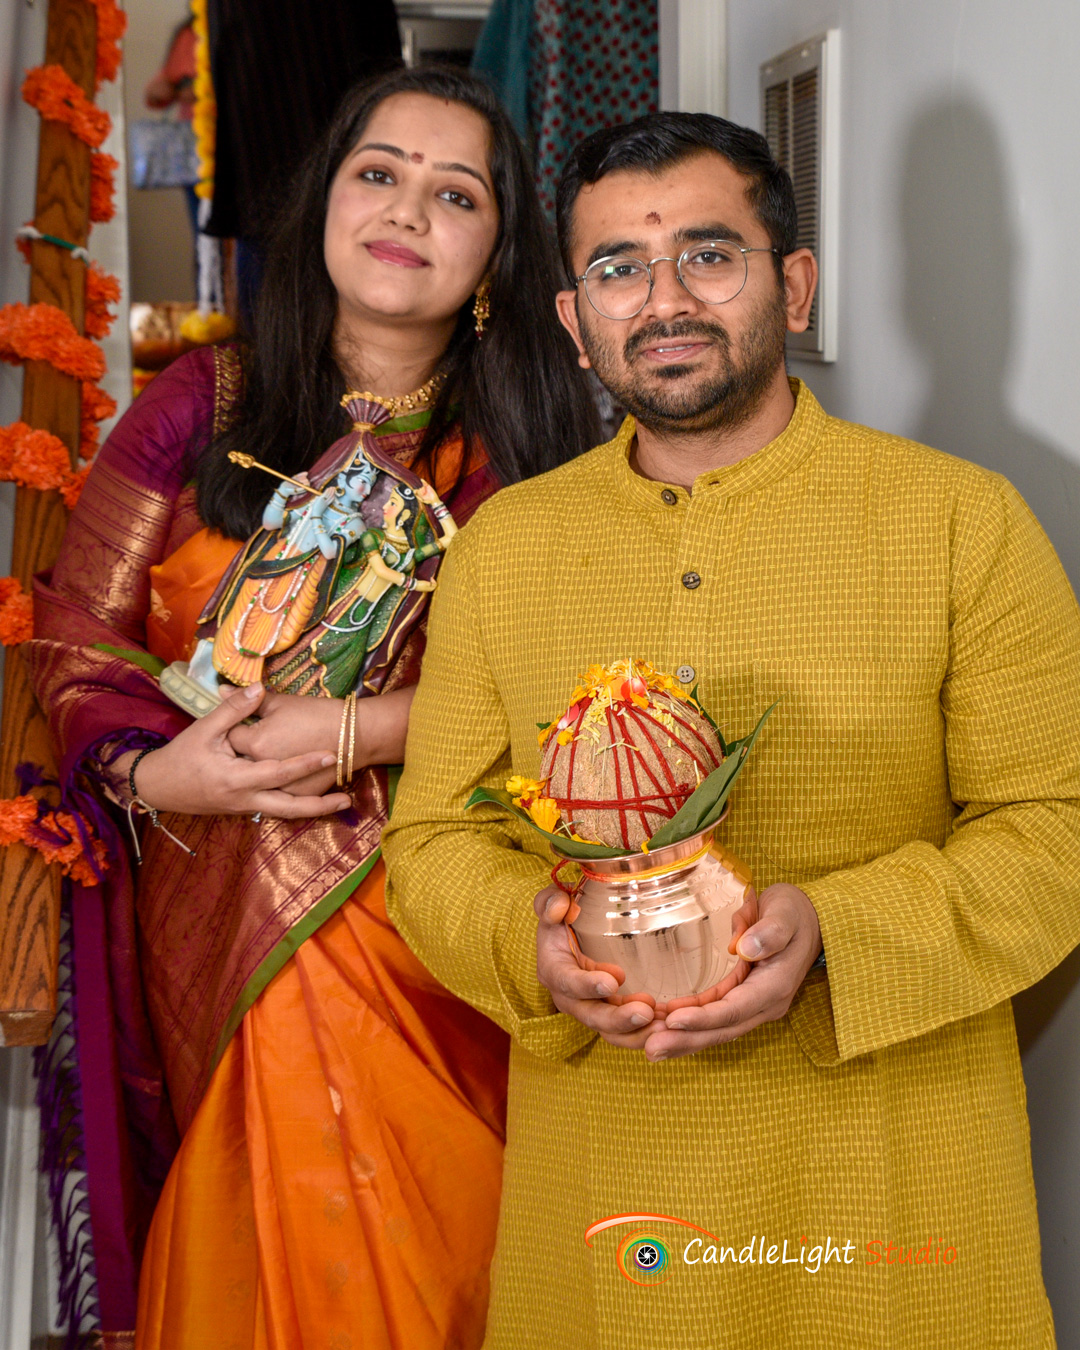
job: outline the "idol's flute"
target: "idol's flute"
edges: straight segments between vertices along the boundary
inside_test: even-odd
[[[318,492],[309,484],[305,484],[296,479],[269,467],[256,460],[248,453],[237,451],[228,452],[228,459],[246,469],[257,468],[294,486],[302,492],[311,493]],[[350,514],[341,508],[331,503],[328,508],[342,514]]]

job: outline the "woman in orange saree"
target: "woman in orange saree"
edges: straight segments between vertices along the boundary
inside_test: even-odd
[[[424,590],[410,590],[358,684],[353,779],[337,790],[342,699],[240,689],[197,723],[164,699],[156,678],[164,664],[191,656],[200,615],[243,543],[257,528],[272,485],[227,457],[240,450],[283,474],[319,476],[319,459],[349,425],[338,405],[347,387],[377,390],[396,413],[373,432],[383,461],[433,485],[460,525],[499,484],[528,476],[585,449],[595,436],[591,406],[553,317],[558,277],[521,148],[488,90],[460,71],[397,71],[352,93],[290,194],[269,258],[253,342],[244,350],[195,351],[155,379],[102,448],[52,574],[39,580],[31,663],[38,696],[49,716],[66,798],[94,819],[111,852],[103,885],[71,891],[79,1118],[98,1313],[105,1344],[124,1345],[135,1322],[134,1276],[142,1256],[136,1344],[148,1350],[321,1346],[424,1350],[481,1345],[500,1179],[506,1053],[503,1034],[440,987],[411,955],[386,919],[378,841],[389,810],[423,644]],[[141,829],[141,866],[124,850],[134,792],[162,828]],[[416,393],[436,375],[429,406]]]

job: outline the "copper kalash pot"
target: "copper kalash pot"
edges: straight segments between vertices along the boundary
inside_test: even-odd
[[[738,957],[730,953],[734,915],[743,903],[751,883],[750,871],[713,839],[716,824],[703,832],[654,851],[601,859],[577,860],[583,878],[574,890],[571,929],[582,955],[598,963],[619,965],[626,978],[614,997],[617,1002],[637,993],[649,993],[658,1005],[711,992],[735,966]]]

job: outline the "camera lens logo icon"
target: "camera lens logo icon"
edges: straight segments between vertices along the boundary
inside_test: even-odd
[[[618,1268],[625,1278],[636,1284],[654,1284],[664,1282],[669,1276],[668,1268],[670,1256],[667,1244],[653,1233],[639,1231],[626,1237],[621,1244],[617,1256]]]

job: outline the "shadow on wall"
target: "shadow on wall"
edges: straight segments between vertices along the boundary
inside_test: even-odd
[[[1015,319],[1013,297],[1022,242],[1013,221],[1003,151],[992,122],[974,101],[962,99],[943,100],[921,113],[911,127],[904,163],[901,206],[905,258],[904,316],[910,334],[925,357],[934,383],[915,434],[919,439],[1006,475],[1020,490],[1052,540],[1076,589],[1080,584],[1080,464],[1018,423],[1005,398]],[[1032,1151],[1042,1233],[1044,1274],[1062,1346],[1079,1344],[1080,1310],[1075,1295],[1076,1185],[1077,1075],[1073,1070],[1080,1005],[1080,951],[1076,950],[1041,982],[1012,1000],[1030,1095]]]
[[[1015,320],[1013,299],[1022,242],[1013,222],[1003,149],[992,121],[974,101],[954,98],[929,106],[911,126],[903,163],[901,218],[905,255],[904,316],[909,333],[927,361],[934,386],[914,435],[919,440],[1004,474],[1021,492],[1052,541],[1077,592],[1080,588],[1080,464],[1020,424],[1006,402],[1006,386]]]
[[[926,359],[934,385],[914,434],[917,439],[1006,475],[1017,487],[1047,531],[1076,589],[1080,586],[1080,464],[1018,423],[1006,400],[1006,383],[1014,326],[1014,289],[1021,241],[1012,219],[1003,150],[992,121],[973,100],[951,99],[929,106],[913,122],[903,162],[901,218],[905,256],[904,317],[909,333]],[[1014,1000],[1021,1050],[1032,1045],[1057,1012],[1080,977],[1079,950],[1046,979]]]

